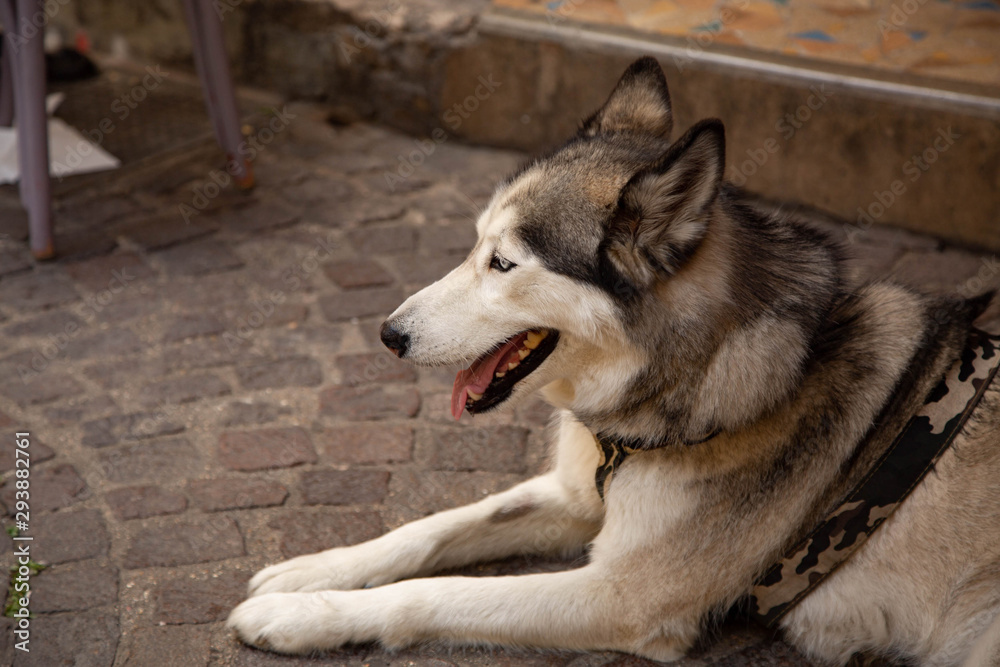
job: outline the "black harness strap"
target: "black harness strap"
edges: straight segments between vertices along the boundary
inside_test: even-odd
[[[750,616],[767,627],[774,627],[782,617],[848,559],[893,512],[934,466],[962,429],[1000,368],[1000,337],[974,329],[960,357],[931,392],[922,408],[915,414],[869,473],[827,517],[780,561],[769,569],[753,589],[750,601]]]

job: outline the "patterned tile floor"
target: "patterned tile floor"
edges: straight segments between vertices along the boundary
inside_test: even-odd
[[[543,14],[552,22],[575,21],[634,29],[681,38],[696,48],[727,45],[830,63],[859,65],[899,74],[910,74],[993,87],[1000,95],[1000,0],[750,0],[494,0],[497,6]]]

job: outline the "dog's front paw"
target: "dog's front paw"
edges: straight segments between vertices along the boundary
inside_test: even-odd
[[[281,653],[300,654],[339,647],[352,639],[344,628],[338,628],[336,609],[329,592],[322,593],[274,593],[253,597],[240,604],[230,613],[227,624],[243,642],[256,647]]]
[[[373,585],[368,579],[368,568],[355,557],[350,548],[341,548],[319,553],[297,557],[263,569],[255,574],[249,583],[248,592],[250,596],[281,592],[303,592],[327,590],[351,590]]]

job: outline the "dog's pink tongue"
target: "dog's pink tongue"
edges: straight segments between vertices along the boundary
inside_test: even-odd
[[[506,361],[512,351],[516,354],[517,349],[526,336],[522,335],[512,339],[495,351],[475,361],[470,368],[458,372],[454,383],[451,404],[451,411],[455,420],[459,420],[466,404],[468,393],[472,391],[478,394],[483,393],[491,381],[494,373],[501,361]]]

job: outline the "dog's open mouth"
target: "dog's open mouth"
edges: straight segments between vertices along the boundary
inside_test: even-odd
[[[541,329],[521,332],[507,340],[490,352],[479,358],[467,369],[460,371],[455,378],[451,405],[453,417],[458,420],[465,409],[474,414],[486,411],[501,403],[509,397],[515,385],[536,369],[555,348],[559,335],[556,330]]]

